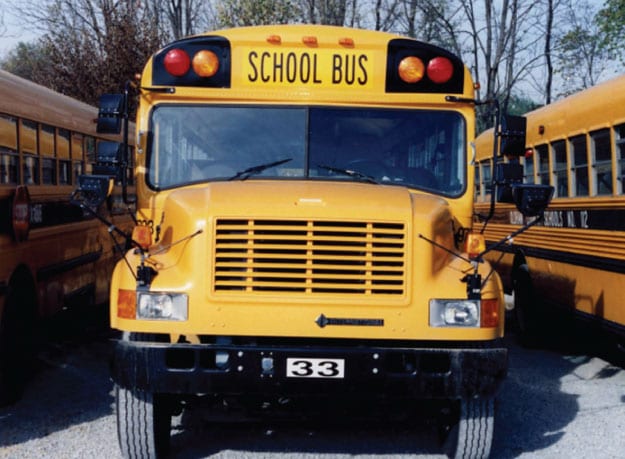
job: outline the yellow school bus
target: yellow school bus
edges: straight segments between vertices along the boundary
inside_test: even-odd
[[[42,339],[40,325],[47,318],[58,317],[59,312],[80,307],[86,309],[108,302],[110,277],[115,263],[120,257],[105,227],[95,218],[69,201],[79,175],[93,171],[96,148],[101,142],[121,139],[96,133],[97,109],[4,71],[0,72],[0,244],[0,402],[4,404],[15,400],[19,395],[30,370],[37,344]],[[114,202],[115,196],[110,196],[108,206],[103,206],[101,214],[110,216],[117,223],[132,228],[130,214]]]
[[[531,342],[540,337],[551,314],[556,313],[551,321],[573,317],[588,320],[621,341],[625,335],[625,309],[622,304],[622,293],[625,288],[625,225],[624,221],[625,137],[625,76],[621,76],[533,111],[527,114],[527,153],[521,160],[523,171],[521,179],[526,183],[550,184],[556,189],[553,201],[543,220],[523,235],[515,238],[514,244],[502,246],[491,254],[495,258],[501,258],[497,268],[507,289],[514,293],[515,314],[521,338]],[[493,134],[490,129],[476,139],[479,178],[476,182],[477,212],[484,214],[490,200]],[[485,232],[487,243],[492,243],[524,223],[524,218],[511,207],[499,206]]]
[[[156,52],[146,65],[139,81],[136,163],[137,219],[132,249],[114,271],[111,293],[111,325],[124,333],[116,345],[113,362],[119,442],[124,457],[161,456],[168,448],[172,416],[190,403],[207,403],[219,399],[253,403],[321,396],[371,403],[375,400],[404,400],[439,407],[450,453],[462,457],[487,457],[493,436],[495,394],[507,370],[507,353],[500,341],[503,333],[503,291],[498,275],[479,257],[480,239],[471,238],[474,187],[469,148],[475,128],[474,87],[469,71],[457,57],[438,47],[386,33],[327,26],[283,25],[222,30],[179,40]],[[112,99],[100,107],[104,121],[123,104]]]

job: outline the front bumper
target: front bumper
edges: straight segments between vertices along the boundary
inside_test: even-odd
[[[418,347],[362,346],[348,346],[326,345],[314,342],[294,345],[231,345],[209,344],[178,344],[120,340],[116,342],[112,365],[112,377],[117,384],[129,389],[135,388],[156,393],[233,395],[244,394],[305,396],[334,393],[356,395],[409,397],[425,399],[436,398],[454,399],[495,395],[507,372],[507,350],[502,347],[475,348],[469,347],[451,347],[451,343],[422,343]],[[302,360],[334,359],[344,361],[344,375],[340,378],[306,377],[287,377],[287,359],[295,357]]]

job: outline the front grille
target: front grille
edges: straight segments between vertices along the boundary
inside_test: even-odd
[[[252,291],[316,294],[401,295],[405,292],[406,240],[404,223],[279,220],[218,219],[215,226],[214,267],[213,287],[215,292]]]

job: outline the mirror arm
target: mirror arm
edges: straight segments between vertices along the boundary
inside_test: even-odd
[[[524,226],[517,230],[511,233],[507,236],[495,244],[478,254],[476,258],[479,260],[481,260],[483,256],[493,250],[497,249],[503,245],[512,242],[513,238],[539,223],[544,220],[544,210],[536,216],[536,218],[529,223],[524,224]]]

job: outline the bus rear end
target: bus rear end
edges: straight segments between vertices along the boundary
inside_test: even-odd
[[[499,341],[503,333],[503,292],[498,276],[477,256],[482,248],[471,233],[473,186],[469,147],[474,132],[473,83],[461,61],[443,49],[388,34],[331,27],[282,26],[234,29],[181,40],[162,49],[147,63],[141,81],[136,164],[138,234],[147,234],[117,267],[112,279],[111,325],[124,333],[116,348],[112,371],[116,386],[120,445],[125,456],[134,457],[138,450],[156,457],[167,450],[171,417],[189,402],[216,398],[269,401],[312,396],[419,401],[442,407],[451,454],[466,457],[488,457],[494,421],[494,397],[506,371],[506,351]]]

